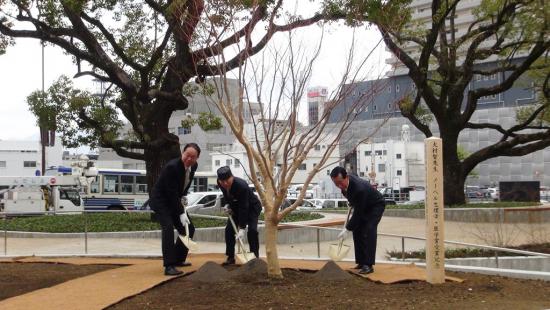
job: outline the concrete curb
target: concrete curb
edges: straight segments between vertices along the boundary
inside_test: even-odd
[[[336,240],[340,229],[334,229],[332,230],[303,227],[292,229],[281,229],[278,233],[278,244],[282,244],[303,243],[321,241],[319,242]],[[161,230],[153,231],[117,232],[87,233],[87,238],[92,239],[96,238],[133,239],[161,239]],[[85,238],[86,233],[51,233],[29,232],[7,231],[7,238],[69,238]],[[194,239],[195,241],[210,242],[216,242],[225,243],[225,227],[215,227],[213,228],[200,228],[196,229]],[[259,239],[264,241],[264,226],[260,224],[258,228],[259,234]],[[0,231],[0,238],[4,238],[4,232]]]
[[[499,223],[533,223],[540,224],[550,222],[550,208],[544,207],[539,207],[533,208],[530,207],[526,208],[467,208],[445,209],[444,214],[446,221],[468,222]],[[425,219],[424,209],[404,210],[406,209],[386,209],[383,216],[412,218]]]

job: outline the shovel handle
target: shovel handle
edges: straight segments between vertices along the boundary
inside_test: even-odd
[[[228,216],[228,217],[231,223],[235,233],[235,236],[237,236],[238,231],[235,223],[231,215]],[[238,239],[238,245],[240,249],[243,254],[245,253],[244,249],[244,245],[241,239],[239,238],[235,238]]]

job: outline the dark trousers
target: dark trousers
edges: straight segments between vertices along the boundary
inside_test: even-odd
[[[251,216],[248,221],[247,224],[248,229],[247,234],[248,243],[249,243],[250,252],[254,253],[256,257],[259,257],[259,242],[257,226],[258,224],[258,216]],[[226,254],[229,258],[234,258],[235,254],[235,248],[236,242],[235,238],[236,232],[235,232],[231,223],[228,218],[225,230]],[[233,216],[233,218],[236,224],[238,223]]]
[[[161,226],[162,237],[161,241],[162,245],[163,263],[164,267],[173,266],[186,260],[189,250],[178,237],[174,243],[174,227],[180,235],[185,235],[185,228],[182,224],[179,218],[179,215],[170,213],[163,210],[155,211],[157,218]],[[192,222],[189,225],[189,235],[191,238],[194,236],[195,228]]]
[[[357,228],[353,230],[353,237],[356,263],[360,265],[374,265],[375,263],[377,238],[377,228],[386,206],[382,205],[372,208],[367,215],[367,220],[363,221]]]

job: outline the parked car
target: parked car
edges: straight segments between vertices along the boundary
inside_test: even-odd
[[[186,210],[191,213],[195,213],[200,210],[206,210],[215,208],[218,198],[220,199],[223,195],[221,191],[216,192],[211,191],[207,192],[199,192],[189,193],[187,196],[188,205]]]
[[[289,187],[288,192],[288,196],[293,197],[297,197],[302,189],[304,185],[302,184],[298,184],[300,185],[293,185]],[[314,195],[314,192],[313,187],[310,183],[307,188],[304,197],[306,199],[312,199]]]
[[[348,207],[348,203],[347,199],[310,199],[308,201],[314,204],[316,209],[337,208],[346,208]]]
[[[479,199],[484,198],[484,195],[480,188],[477,186],[466,186],[465,188],[465,192],[466,198],[471,199]]]
[[[488,188],[487,190],[489,194],[489,197],[494,200],[498,200],[499,198],[499,189],[497,188],[491,187],[493,188]]]

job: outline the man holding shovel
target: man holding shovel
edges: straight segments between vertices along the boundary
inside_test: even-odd
[[[347,199],[353,212],[351,217],[338,237],[345,239],[351,230],[353,235],[355,258],[357,264],[356,269],[360,269],[359,273],[364,274],[368,274],[374,271],[373,266],[375,262],[377,235],[377,227],[385,209],[385,201],[382,195],[366,181],[356,176],[348,175],[346,170],[342,167],[335,167],[331,172],[330,176],[335,185],[341,189],[342,193]]]
[[[188,225],[189,237],[192,238],[195,230],[193,225],[183,208],[181,198],[187,194],[197,168],[197,160],[200,154],[200,147],[194,143],[189,143],[184,146],[181,157],[168,161],[161,172],[159,177],[152,190],[150,200],[151,209],[154,210],[162,228],[162,247],[164,271],[165,275],[178,275],[184,273],[176,268],[176,266],[188,266],[191,264],[185,261],[189,250],[178,237],[174,243],[174,229],[175,227],[179,234],[185,235],[185,225]]]
[[[224,210],[235,222],[237,231],[232,228],[231,219],[228,220],[225,230],[226,253],[227,259],[222,265],[230,265],[235,264],[235,249],[236,240],[237,238],[241,245],[246,233],[251,251],[254,253],[255,257],[259,257],[259,245],[257,225],[259,216],[261,211],[261,204],[259,200],[250,188],[246,181],[233,175],[228,165],[217,169],[218,184],[223,194],[222,203]],[[245,231],[248,225],[248,232]]]

